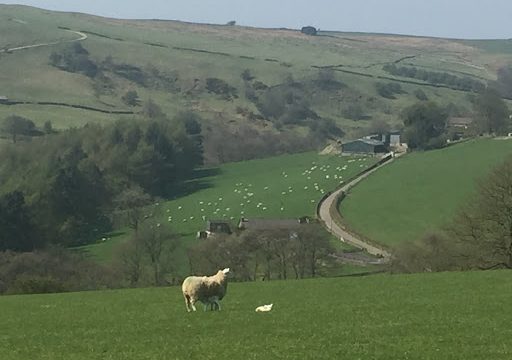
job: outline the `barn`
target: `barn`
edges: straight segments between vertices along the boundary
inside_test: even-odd
[[[379,154],[386,153],[388,150],[385,144],[381,141],[376,140],[372,139],[359,139],[346,143],[342,144],[342,154]]]

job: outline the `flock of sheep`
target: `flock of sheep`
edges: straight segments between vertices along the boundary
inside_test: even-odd
[[[221,310],[220,302],[226,294],[228,281],[227,277],[230,269],[226,268],[218,271],[214,276],[190,276],[185,279],[182,285],[182,290],[185,301],[187,312],[196,311],[195,303],[199,301],[203,304],[205,312],[208,308],[211,310]],[[269,312],[272,308],[273,304],[258,306],[255,311],[258,312]]]

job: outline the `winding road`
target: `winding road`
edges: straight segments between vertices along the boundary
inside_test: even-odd
[[[331,233],[342,241],[368,252],[369,254],[382,257],[383,262],[387,261],[392,256],[389,252],[365,241],[349,231],[339,224],[334,221],[331,215],[331,209],[338,204],[336,204],[339,197],[343,192],[347,192],[358,183],[382,167],[392,162],[403,154],[398,154],[374,168],[362,174],[328,196],[319,205],[318,215],[324,227]]]
[[[21,46],[12,48],[0,49],[0,53],[8,53],[21,50],[46,46],[51,46],[63,43],[73,42],[86,40],[87,39],[87,35],[83,33],[78,31],[68,30],[62,30],[65,31],[70,32],[76,34],[80,36],[80,38],[68,40],[63,40],[47,43],[42,43],[30,45]]]

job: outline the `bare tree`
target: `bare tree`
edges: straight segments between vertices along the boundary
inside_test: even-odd
[[[455,220],[448,230],[462,246],[463,251],[461,255],[467,259],[469,266],[476,266],[482,269],[487,269],[501,267],[512,268],[512,157],[509,157],[503,164],[494,169],[487,179],[478,185],[478,195],[460,211]]]
[[[144,253],[148,258],[152,269],[154,285],[158,285],[162,283],[161,274],[161,263],[163,251],[173,252],[177,246],[175,234],[168,228],[158,223],[148,222],[143,224],[136,240],[140,245]]]

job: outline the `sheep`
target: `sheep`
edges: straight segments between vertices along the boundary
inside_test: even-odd
[[[190,276],[185,279],[182,285],[182,290],[186,305],[187,311],[190,312],[191,310],[196,311],[195,303],[200,300],[204,305],[204,310],[206,311],[207,306],[210,305],[212,310],[216,309],[219,310],[221,309],[219,301],[222,300],[226,293],[227,289],[227,273],[231,270],[227,268],[223,270],[219,270],[214,276],[204,276],[200,277],[196,276]]]
[[[272,308],[273,304],[267,304],[269,305],[264,305],[260,306],[255,309],[256,312],[268,312],[272,310]]]

